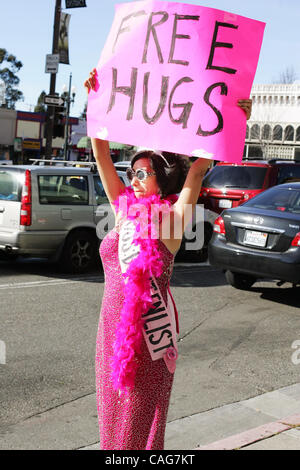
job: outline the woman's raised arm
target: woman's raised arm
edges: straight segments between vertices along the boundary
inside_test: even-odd
[[[99,175],[105,191],[110,203],[112,203],[121,193],[125,188],[125,186],[120,179],[118,175],[110,155],[109,142],[105,140],[101,140],[96,138],[92,138],[92,147],[96,162]],[[96,87],[97,79],[97,72],[94,68],[88,79],[83,83],[88,93]],[[115,209],[113,205],[111,206]]]
[[[174,206],[174,211],[173,228],[171,226],[171,233],[175,234],[173,230],[176,223],[176,233],[183,235],[185,229],[190,221],[192,213],[197,202],[202,184],[202,181],[211,162],[210,159],[198,158],[191,166],[186,178],[185,183],[178,199]],[[252,104],[252,99],[246,99],[244,100],[239,100],[237,104],[244,111],[248,120],[251,116]],[[180,246],[180,240],[174,239],[169,243],[173,244],[172,248]]]
[[[208,168],[212,163],[211,159],[199,158],[195,161],[194,161],[188,173],[183,187],[181,191],[178,199],[174,206],[175,221],[181,224],[182,230],[182,235],[190,219],[191,215],[194,209],[198,199],[202,184],[202,181],[206,173]]]
[[[98,172],[106,194],[111,204],[118,196],[124,191],[125,187],[124,183],[120,179],[118,175],[110,155],[109,142],[100,139],[92,138],[92,146],[94,155],[96,160]]]

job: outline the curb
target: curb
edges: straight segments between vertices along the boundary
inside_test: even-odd
[[[237,450],[261,440],[271,437],[296,427],[300,427],[300,414],[296,414],[281,419],[252,429],[238,434],[236,434],[222,440],[216,441],[210,444],[198,447],[194,450]]]

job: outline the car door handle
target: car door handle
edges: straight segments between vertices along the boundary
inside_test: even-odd
[[[5,212],[5,207],[0,207],[0,213],[1,213]]]

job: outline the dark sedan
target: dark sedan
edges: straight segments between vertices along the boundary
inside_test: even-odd
[[[256,280],[266,278],[289,282],[295,285],[300,283],[300,183],[289,183],[273,187],[256,196],[240,206],[232,209],[224,210],[220,216],[215,220],[213,236],[209,244],[208,251],[210,264],[218,267],[224,270],[228,282],[236,288],[247,289],[251,287]]]

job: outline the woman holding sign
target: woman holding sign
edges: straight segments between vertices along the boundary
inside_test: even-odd
[[[105,276],[105,286],[97,336],[96,357],[96,386],[101,450],[163,450],[167,415],[177,356],[178,319],[175,305],[169,289],[175,255],[181,244],[183,234],[197,201],[203,178],[211,161],[207,159],[198,159],[189,167],[187,158],[148,150],[137,153],[132,160],[128,175],[132,188],[125,188],[118,176],[110,156],[109,143],[103,140],[91,139],[100,177],[116,217],[116,224],[113,230],[106,235],[101,244],[100,250]],[[96,87],[97,79],[95,69],[84,84],[88,92]],[[245,100],[239,104],[248,114],[251,109],[251,100]]]

